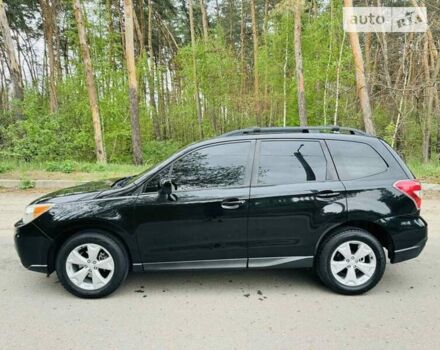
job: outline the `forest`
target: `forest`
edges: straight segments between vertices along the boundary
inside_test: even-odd
[[[440,4],[435,0],[386,1],[381,0],[73,0],[0,0],[0,159],[23,163],[62,162],[68,161],[128,164],[150,164],[168,155],[184,145],[238,128],[257,126],[337,125],[359,128],[383,138],[408,160],[420,163],[440,164],[440,104],[438,87],[440,66]],[[342,26],[343,6],[427,6],[429,30],[422,33],[346,33]]]

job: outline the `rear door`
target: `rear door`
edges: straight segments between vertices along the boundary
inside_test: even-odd
[[[345,189],[342,183],[338,180],[325,143],[319,140],[279,139],[264,139],[257,143],[256,157],[254,165],[250,199],[248,231],[248,245],[249,267],[290,266],[311,266],[313,261],[314,249],[319,238],[326,230],[346,220],[346,206]]]

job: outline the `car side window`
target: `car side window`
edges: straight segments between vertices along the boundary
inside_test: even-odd
[[[350,180],[363,178],[379,174],[384,172],[388,169],[388,165],[384,160],[370,145],[359,142],[347,141],[332,140],[326,141],[330,151],[338,173],[341,180]]]
[[[171,166],[169,165],[162,169],[146,182],[144,186],[143,191],[145,193],[157,192],[160,188],[160,184],[161,180],[167,179],[170,178],[170,172]]]
[[[286,140],[275,140],[271,141],[261,141],[259,164],[258,168],[257,185],[275,185],[303,183],[313,181],[325,181],[327,170],[327,163],[320,143],[316,141]]]
[[[177,190],[187,190],[211,188],[226,187],[237,187],[245,185],[246,173],[251,146],[251,142],[237,142],[210,146],[193,151],[176,161],[172,166],[171,177],[177,186]]]

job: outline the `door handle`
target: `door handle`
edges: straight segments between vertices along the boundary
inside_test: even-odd
[[[221,203],[221,207],[224,209],[237,209],[245,203],[245,200],[241,200],[237,199],[233,198],[235,199],[226,199]]]
[[[340,195],[340,192],[336,192],[331,190],[323,190],[325,191],[321,191],[317,193],[316,192],[316,197],[321,198],[331,198],[336,197]]]

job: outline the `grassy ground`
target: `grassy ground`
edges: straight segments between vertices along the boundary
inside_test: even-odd
[[[147,164],[143,166],[136,166],[128,164],[114,164],[100,165],[93,163],[88,163],[68,161],[62,162],[28,163],[9,161],[0,161],[0,179],[18,179],[24,181],[42,179],[61,179],[83,181],[88,181],[109,178],[114,178],[137,174],[148,168],[152,164]],[[428,183],[436,183],[440,184],[440,162],[432,162],[425,164],[418,161],[409,161],[408,165],[418,179]]]
[[[60,162],[30,163],[7,161],[0,161],[0,179],[17,179],[22,180],[57,179],[83,181],[100,180],[98,179],[115,178],[137,174],[148,168],[151,165],[137,166],[126,164],[113,164],[101,165],[93,163],[74,162],[70,161]]]
[[[416,177],[426,183],[440,184],[440,161],[432,161],[428,163],[422,163],[419,161],[408,161],[408,165]]]

